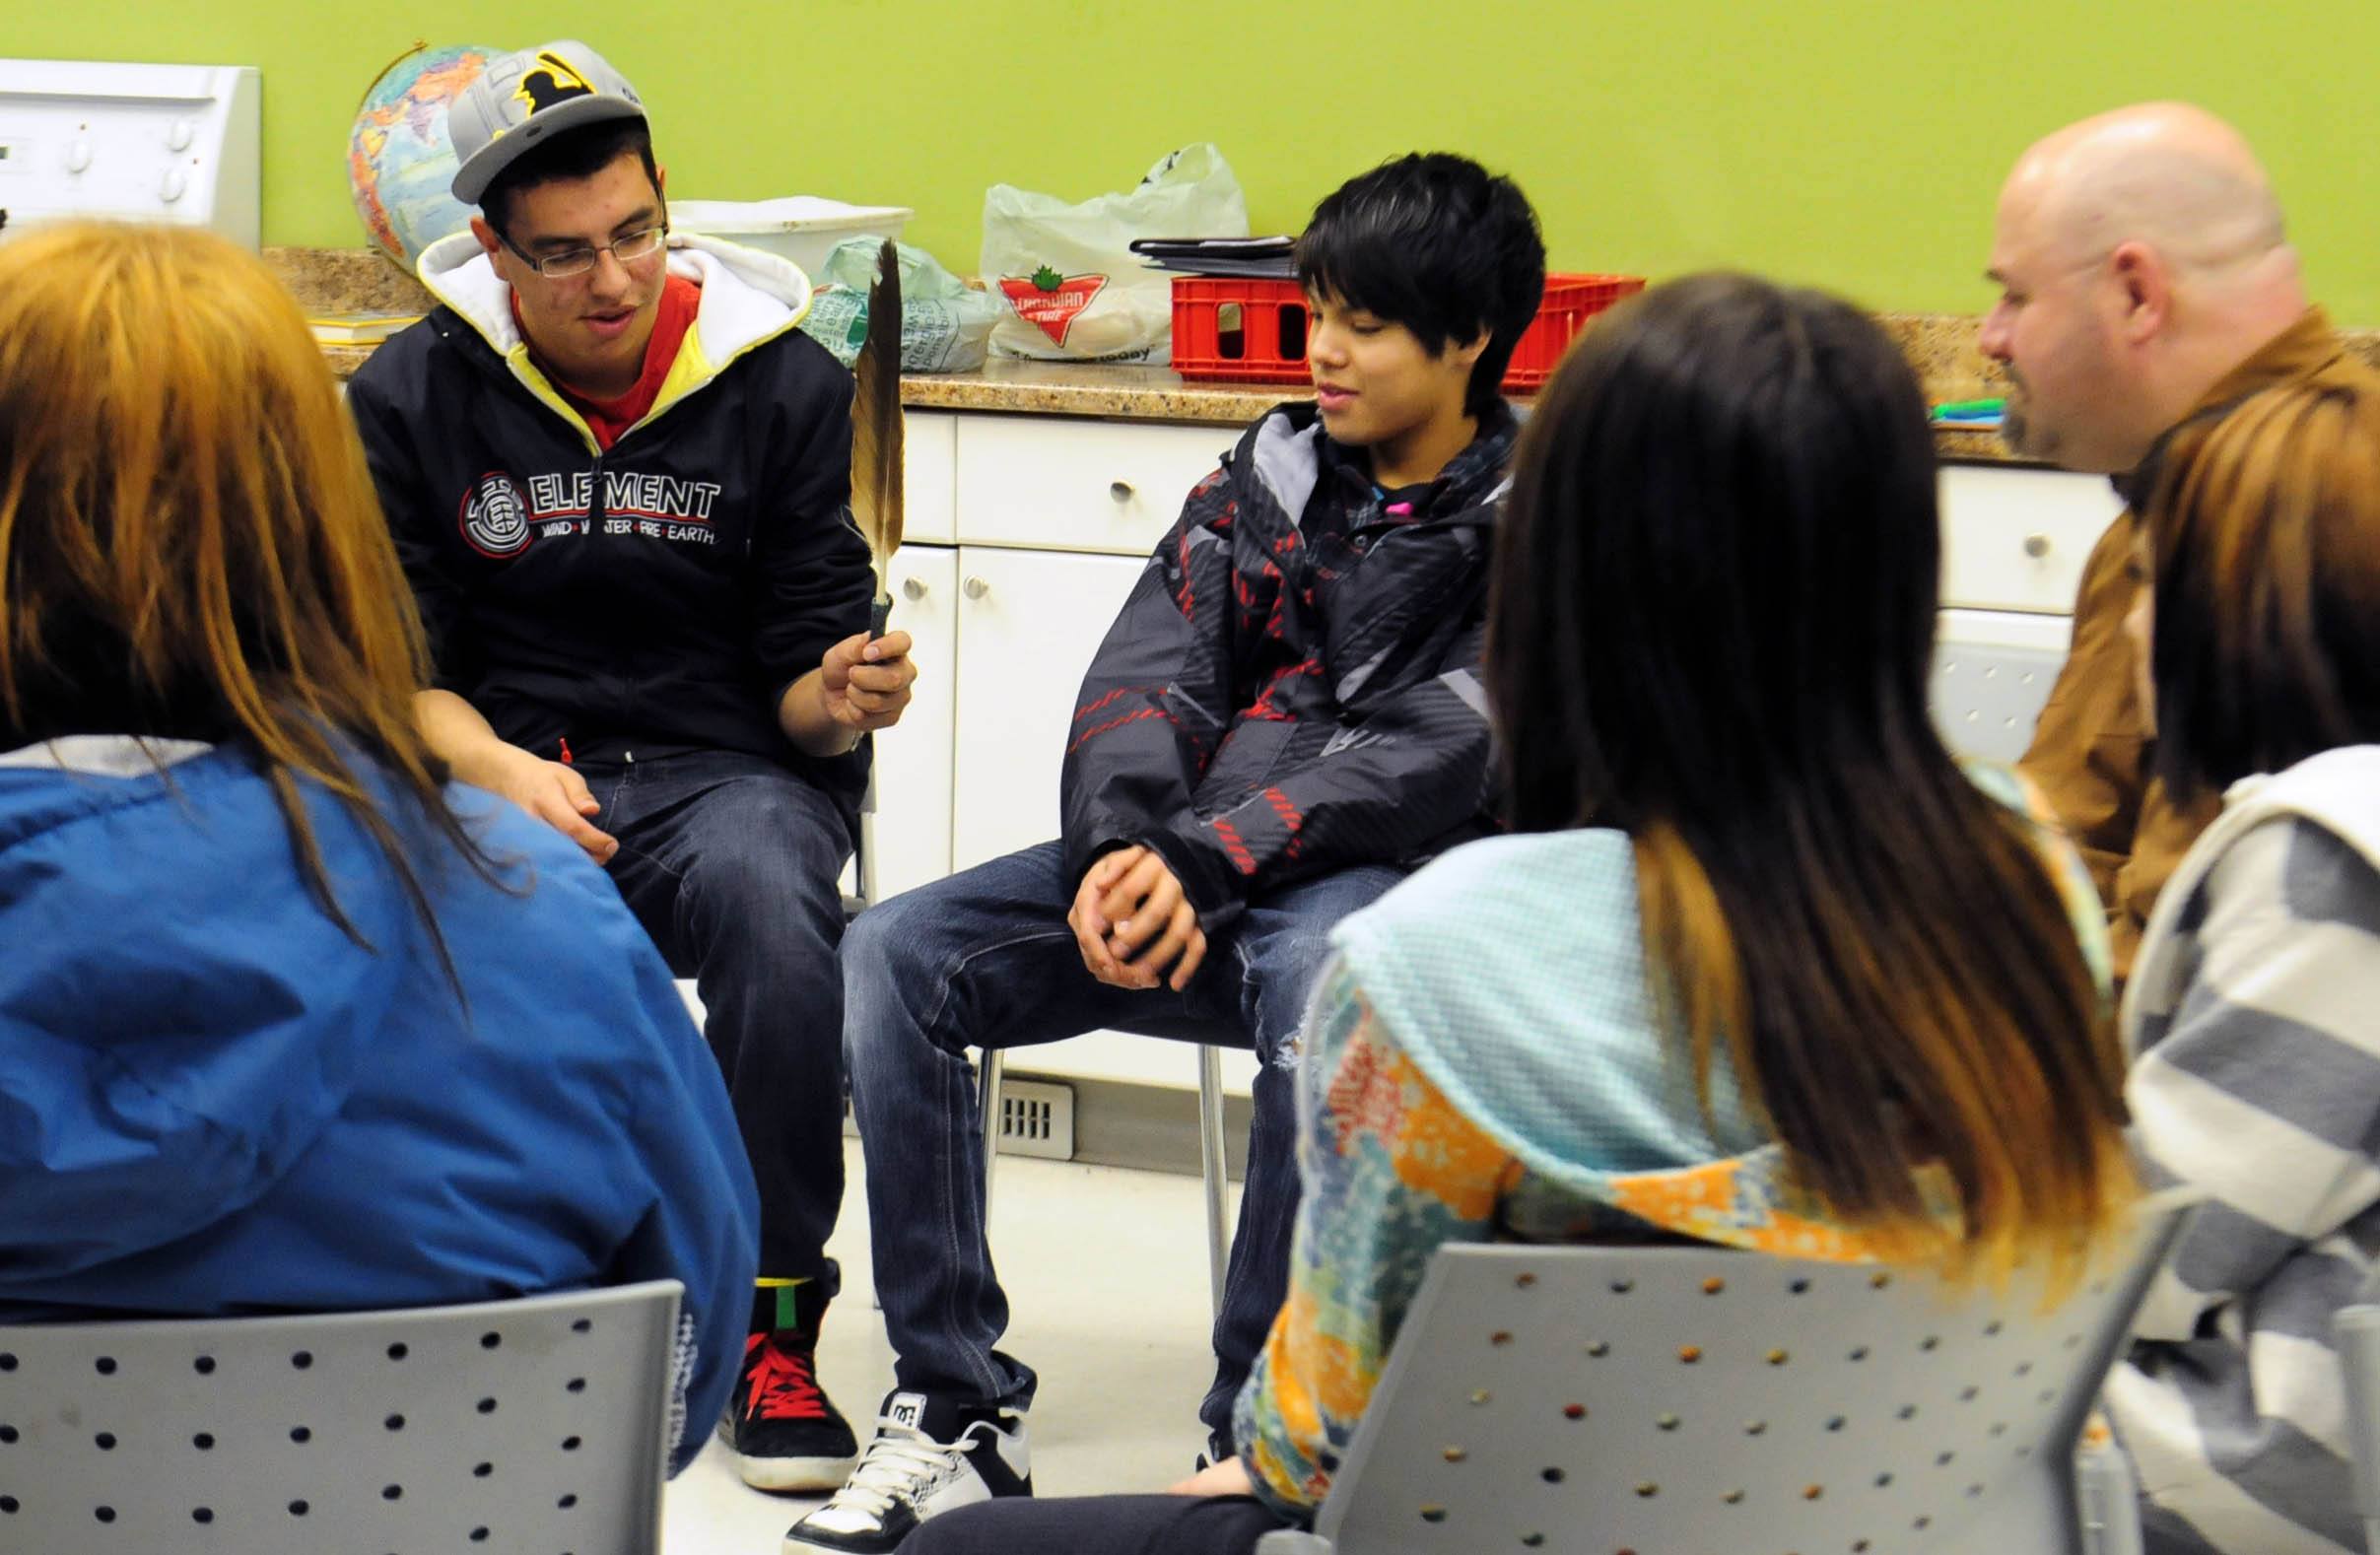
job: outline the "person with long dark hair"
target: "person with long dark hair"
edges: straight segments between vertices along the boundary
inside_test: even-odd
[[[1341,926],[1307,1033],[1300,1144],[1304,1186],[1288,1297],[1236,1410],[1237,1454],[1162,1496],[975,1506],[925,1524],[903,1548],[912,1555],[1248,1551],[1265,1531],[1309,1521],[1328,1490],[1435,1247],[1450,1242],[1668,1233],[1755,1251],[1923,1266],[1984,1284],[2024,1263],[2068,1284],[2133,1194],[2099,909],[2081,864],[2000,771],[1961,768],[1937,734],[1927,708],[1939,559],[1934,453],[1915,376],[1876,325],[1840,301],[1733,275],[1663,286],[1598,322],[1560,370],[1524,433],[1495,564],[1486,661],[1513,833],[1454,849]]]
[[[684,1283],[672,1466],[690,1461],[734,1383],[757,1246],[757,1196],[720,1078],[660,959],[600,870],[558,832],[448,778],[412,716],[428,668],[423,637],[353,429],[302,312],[256,257],[200,232],[79,224],[33,233],[0,245],[0,1321],[429,1307],[665,1276]]]

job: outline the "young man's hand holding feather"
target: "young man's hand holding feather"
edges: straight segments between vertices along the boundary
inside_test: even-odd
[[[896,244],[887,238],[879,254],[879,273],[870,289],[867,332],[855,369],[851,485],[851,515],[870,546],[877,578],[872,630],[839,642],[825,653],[818,671],[795,682],[780,701],[779,719],[789,740],[809,755],[830,757],[851,749],[866,733],[896,724],[909,700],[917,671],[908,656],[913,642],[907,633],[884,631],[892,604],[886,569],[903,536],[903,423],[899,395],[898,356],[902,319]]]
[[[908,633],[895,631],[873,639],[859,633],[832,646],[822,659],[818,679],[823,710],[831,721],[856,735],[892,726],[910,700],[918,670],[908,656],[913,642]]]

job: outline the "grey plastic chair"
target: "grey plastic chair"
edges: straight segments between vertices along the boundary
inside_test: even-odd
[[[1950,1292],[1929,1276],[1715,1250],[1456,1246],[1439,1250],[1312,1533],[1275,1532],[1258,1544],[1262,1555],[1486,1555],[1499,1551],[1879,1555],[1902,1551],[2049,1555],[2079,1549],[2083,1532],[2073,1459],[2079,1431],[2148,1281],[2167,1254],[2187,1209],[2163,1199],[2136,1218],[2121,1259],[2049,1315],[2021,1287],[2004,1299]]]
[[[2334,1321],[2334,1334],[2344,1368],[2357,1505],[2364,1526],[2365,1547],[2369,1555],[2380,1555],[2380,1269],[2376,1269],[2363,1286],[2354,1305],[2341,1309]]]
[[[416,1551],[508,1555],[650,1555],[657,1550],[681,1284],[661,1281],[473,1306],[318,1316],[0,1326],[0,1549],[54,1555],[416,1555]]]
[[[2007,645],[1947,641],[1938,643],[1929,697],[1936,723],[1945,742],[1957,753],[2009,764],[2022,756],[2064,660],[2064,653]]]

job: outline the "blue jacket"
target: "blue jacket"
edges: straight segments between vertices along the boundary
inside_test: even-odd
[[[757,1251],[757,1195],[717,1070],[659,958],[603,874],[558,834],[483,793],[456,787],[448,800],[502,865],[509,891],[486,882],[401,800],[385,803],[432,903],[468,1005],[459,1004],[430,938],[383,854],[340,803],[308,788],[307,807],[340,906],[375,950],[356,945],[306,892],[267,783],[235,747],[178,746],[165,775],[149,770],[127,740],[85,737],[0,756],[0,1320],[143,1312],[205,1316],[452,1304],[658,1277],[684,1281],[676,1470],[694,1455],[724,1403],[740,1355]]]

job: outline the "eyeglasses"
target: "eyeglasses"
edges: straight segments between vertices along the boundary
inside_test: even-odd
[[[608,252],[624,267],[651,256],[663,248],[670,228],[664,223],[624,236],[607,244],[573,248],[539,257],[528,253],[500,232],[500,240],[535,272],[546,279],[567,279],[593,271],[603,253]]]

